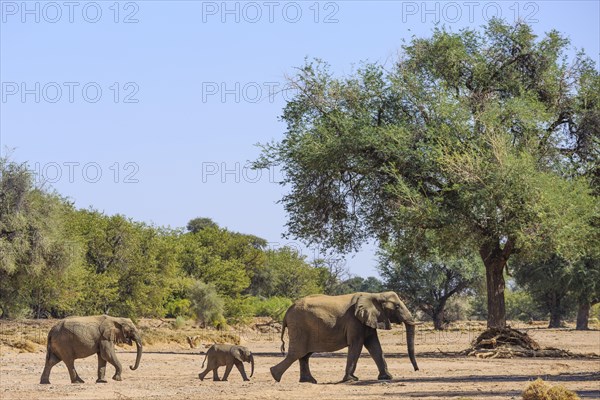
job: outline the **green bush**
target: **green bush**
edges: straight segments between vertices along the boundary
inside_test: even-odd
[[[249,323],[254,314],[253,309],[253,298],[248,296],[244,297],[239,297],[231,298],[227,298],[225,302],[224,309],[224,315],[226,319],[228,324],[244,324]]]
[[[191,317],[193,313],[191,309],[191,303],[189,299],[181,298],[176,298],[178,299],[173,299],[168,302],[165,306],[166,316],[170,318],[175,318],[180,316],[187,317]]]
[[[201,281],[197,281],[191,288],[189,292],[189,299],[191,303],[191,308],[199,322],[205,326],[208,325],[215,326],[223,319],[224,305],[224,301],[218,294],[214,285],[212,284],[207,284]]]
[[[176,329],[180,329],[184,327],[186,323],[186,318],[182,317],[183,316],[178,316],[175,320],[174,324],[174,328]]]
[[[265,299],[254,297],[252,302],[253,310],[253,315],[260,317],[269,317],[277,321],[281,322],[287,310],[292,304],[292,300],[282,297],[273,297]]]
[[[470,315],[472,314],[472,311],[470,299],[466,296],[462,295],[458,295],[450,298],[446,304],[444,315],[445,319],[450,322],[468,320]]]
[[[547,318],[546,314],[541,310],[529,293],[522,290],[516,290],[514,291],[506,290],[505,295],[506,313],[507,319],[524,321],[535,320],[542,320]]]

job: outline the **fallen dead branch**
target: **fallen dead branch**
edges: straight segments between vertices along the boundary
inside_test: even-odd
[[[460,353],[467,356],[474,356],[478,358],[492,359],[497,358],[532,357],[569,358],[600,358],[600,356],[594,353],[582,354],[575,353],[565,350],[554,348],[541,348],[541,346],[524,332],[518,331],[509,327],[501,329],[499,328],[491,328],[483,332],[473,342],[470,348],[469,348]]]

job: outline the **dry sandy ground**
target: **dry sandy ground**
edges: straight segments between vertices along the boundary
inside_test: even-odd
[[[396,378],[389,382],[377,382],[377,370],[374,363],[365,352],[359,362],[356,374],[361,380],[354,383],[338,383],[342,377],[345,365],[345,352],[315,355],[311,359],[311,371],[320,384],[298,383],[299,370],[297,363],[288,370],[280,383],[273,382],[268,368],[281,360],[279,335],[275,333],[259,334],[252,332],[244,333],[242,342],[255,352],[256,370],[251,382],[244,382],[234,368],[228,382],[201,381],[197,378],[204,348],[192,349],[176,344],[147,346],[139,369],[133,372],[126,366],[132,364],[135,358],[134,348],[120,348],[119,357],[124,367],[123,382],[110,381],[106,384],[95,384],[96,357],[75,361],[78,372],[87,383],[71,385],[64,363],[59,363],[51,373],[51,385],[38,385],[45,358],[42,345],[35,353],[21,353],[0,345],[0,396],[1,400],[18,399],[229,399],[367,399],[390,398],[436,399],[440,398],[485,399],[518,399],[529,381],[540,377],[554,384],[559,383],[577,392],[583,398],[600,398],[600,359],[500,359],[486,360],[447,354],[464,349],[479,332],[479,328],[474,328],[442,333],[421,329],[417,338],[417,355],[420,371],[414,372],[406,356],[404,333],[400,326],[390,331],[380,332],[390,371]],[[600,330],[581,332],[570,330],[529,329],[529,334],[543,346],[558,347],[580,353],[600,353]],[[114,370],[109,364],[106,376],[111,376]]]

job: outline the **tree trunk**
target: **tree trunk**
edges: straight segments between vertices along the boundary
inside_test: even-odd
[[[560,302],[560,297],[557,296],[556,293],[552,293],[552,297],[550,307],[550,320],[548,328],[560,328],[562,325],[562,312]]]
[[[591,306],[589,302],[580,302],[578,309],[576,324],[576,330],[589,330],[588,323],[590,310]]]
[[[444,328],[444,324],[445,308],[446,300],[447,299],[443,298],[442,299],[438,305],[433,310],[432,317],[434,325],[434,329],[439,330],[443,330]]]
[[[487,328],[499,328],[501,329],[506,327],[506,319],[505,298],[504,294],[505,286],[505,281],[503,275],[504,269],[512,248],[512,242],[510,241],[505,244],[504,249],[500,248],[499,244],[485,245],[480,248],[480,252],[486,271],[487,303]]]

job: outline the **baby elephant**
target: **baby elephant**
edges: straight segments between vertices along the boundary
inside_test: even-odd
[[[252,377],[254,370],[254,359],[252,354],[248,348],[240,346],[225,344],[215,344],[210,347],[207,352],[201,367],[203,367],[208,357],[208,361],[206,369],[198,375],[201,380],[212,370],[213,372],[213,381],[220,381],[217,370],[220,366],[227,366],[222,380],[226,382],[232,368],[234,364],[239,371],[244,381],[249,381],[244,368],[243,362],[251,362],[251,372],[250,376]]]

